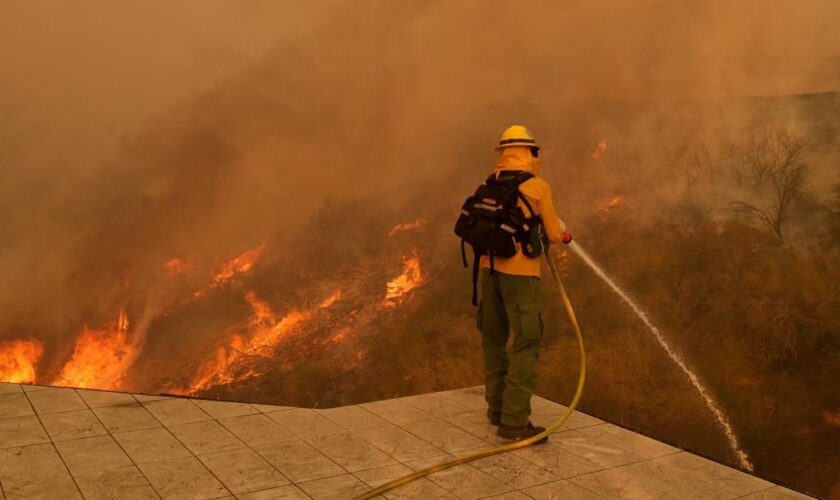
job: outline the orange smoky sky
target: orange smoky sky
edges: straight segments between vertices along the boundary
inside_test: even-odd
[[[120,139],[153,117],[258,63],[268,52],[301,44],[314,45],[328,56],[331,45],[356,44],[368,37],[382,64],[410,76],[411,85],[392,89],[392,95],[438,96],[453,112],[470,111],[456,100],[477,91],[470,103],[529,94],[534,106],[561,96],[660,97],[720,97],[740,95],[773,95],[832,90],[840,86],[840,39],[833,24],[840,15],[838,4],[830,0],[729,1],[533,1],[527,10],[502,1],[418,2],[405,3],[320,1],[295,4],[261,1],[244,4],[229,1],[143,2],[114,3],[105,1],[49,2],[5,1],[0,22],[0,97],[4,142],[31,144],[43,141],[54,149],[36,148],[30,154],[69,161],[77,154],[96,159],[113,152]],[[289,63],[286,72],[321,71]],[[357,58],[359,72],[371,70]]]

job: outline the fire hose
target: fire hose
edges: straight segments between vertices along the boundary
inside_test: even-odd
[[[567,409],[559,419],[543,432],[532,437],[494,448],[464,455],[442,463],[437,464],[389,482],[367,492],[356,498],[356,500],[367,500],[405,484],[433,473],[478,459],[503,453],[527,447],[559,430],[574,411],[581,397],[585,380],[585,353],[583,341],[579,326],[573,309],[564,287],[555,263],[550,254],[546,252],[546,257],[555,284],[559,291],[577,340],[580,360],[580,371],[576,391]]]

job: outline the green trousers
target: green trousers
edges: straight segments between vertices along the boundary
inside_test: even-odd
[[[507,274],[496,271],[491,275],[488,269],[482,269],[480,279],[481,300],[477,311],[477,326],[481,333],[485,367],[486,400],[491,411],[502,411],[502,423],[511,426],[527,426],[531,412],[530,401],[536,382],[536,366],[539,345],[543,334],[542,301],[539,278],[531,276],[522,276]],[[508,352],[507,345],[511,329],[514,334],[512,349]]]

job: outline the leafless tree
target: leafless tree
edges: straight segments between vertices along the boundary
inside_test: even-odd
[[[729,173],[739,188],[748,191],[749,201],[732,201],[729,208],[737,215],[757,220],[768,226],[779,239],[783,239],[783,225],[792,203],[802,194],[808,167],[803,158],[803,153],[808,144],[804,139],[786,130],[754,133],[745,145],[731,145],[727,151],[730,166]]]

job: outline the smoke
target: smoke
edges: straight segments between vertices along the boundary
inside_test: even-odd
[[[546,175],[556,186],[564,214],[658,171],[630,153],[679,139],[679,134],[719,134],[746,127],[750,113],[717,113],[742,96],[774,96],[832,90],[840,87],[840,43],[831,24],[840,7],[831,1],[738,2],[708,1],[540,2],[528,6],[475,0],[459,2],[311,2],[304,5],[214,2],[124,4],[94,1],[45,7],[29,2],[6,2],[0,26],[0,163],[3,177],[0,186],[0,272],[7,284],[0,289],[0,338],[48,338],[52,362],[61,363],[83,323],[102,323],[123,306],[134,317],[164,307],[185,288],[195,289],[221,260],[274,237],[277,242],[304,229],[309,215],[328,197],[400,196],[399,190],[436,183],[446,193],[494,164],[493,142],[505,125],[527,123],[545,146]],[[195,256],[194,272],[186,283],[167,280],[164,264],[169,258]],[[612,145],[598,164],[591,157],[592,149],[605,137]],[[585,200],[572,189],[586,186]]]

